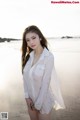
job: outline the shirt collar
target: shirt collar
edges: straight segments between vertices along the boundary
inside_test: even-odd
[[[41,55],[44,56],[48,56],[49,54],[49,49],[48,51],[46,47],[44,47],[44,49]],[[34,55],[34,50],[30,53],[30,57],[33,57]]]

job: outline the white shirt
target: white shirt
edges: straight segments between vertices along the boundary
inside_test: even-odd
[[[29,98],[30,97],[33,101],[36,109],[41,110],[42,109],[44,104],[46,104],[48,105],[47,106],[53,105],[51,106],[56,110],[60,109],[64,109],[65,107],[65,106],[61,93],[60,84],[58,83],[60,83],[58,78],[56,72],[54,64],[54,55],[44,47],[44,49],[38,61],[32,66],[32,64],[34,57],[34,52],[33,50],[30,54],[30,57],[25,66],[23,70],[23,78],[24,88],[25,98]],[[49,113],[49,107],[45,108],[45,111],[46,109]],[[50,97],[52,101],[51,102],[49,101],[49,97]],[[47,102],[45,103],[45,99]],[[49,105],[48,104],[49,103]]]

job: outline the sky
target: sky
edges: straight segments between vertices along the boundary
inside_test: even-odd
[[[39,28],[46,37],[56,37],[68,35],[75,36],[80,36],[80,4],[51,4],[51,0],[0,0],[0,37],[15,38],[21,39],[24,29],[30,25],[35,25],[39,27]]]

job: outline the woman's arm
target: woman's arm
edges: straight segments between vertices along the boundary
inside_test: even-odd
[[[23,75],[23,80],[24,92],[25,98],[29,98],[27,86],[26,79],[25,81],[24,77]]]
[[[44,74],[42,82],[41,87],[37,100],[36,100],[34,105],[36,109],[40,110],[44,101],[45,96],[46,97],[50,83],[51,78],[51,74],[54,64],[54,55],[53,57],[52,55],[48,57],[48,60],[46,57],[47,60]]]

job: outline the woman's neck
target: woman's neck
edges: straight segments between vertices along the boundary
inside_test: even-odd
[[[44,48],[41,46],[38,47],[38,48],[34,50],[35,57],[36,56],[40,56],[38,55],[42,54]]]

